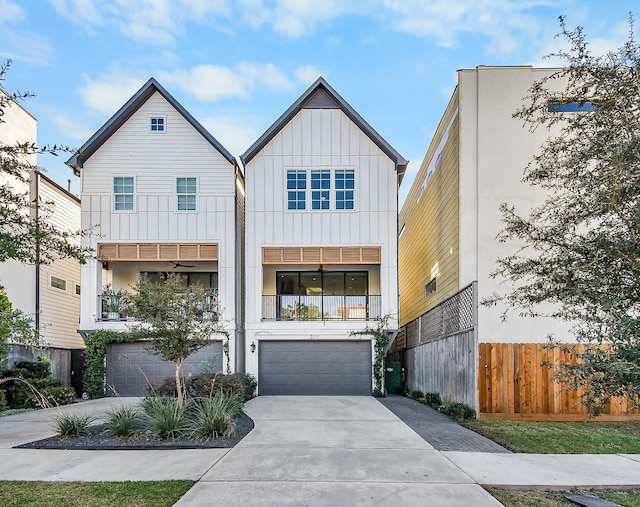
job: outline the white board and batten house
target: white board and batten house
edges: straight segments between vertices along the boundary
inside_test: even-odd
[[[319,78],[242,156],[246,182],[246,305],[245,328],[246,371],[257,376],[259,394],[372,394],[372,338],[349,333],[376,325],[377,319],[389,314],[389,331],[397,328],[398,301],[397,282],[397,190],[408,162],[378,134],[323,78]]]
[[[0,263],[0,283],[5,289],[14,309],[19,309],[32,319],[40,334],[44,349],[16,346],[11,347],[7,361],[10,367],[16,362],[34,359],[41,356],[50,360],[52,375],[62,380],[66,385],[73,384],[72,354],[84,348],[84,344],[77,332],[80,304],[79,294],[80,278],[80,263],[75,259],[58,259],[49,264],[32,264],[10,259]],[[25,176],[28,181],[21,181],[4,173],[0,177],[0,184],[10,185],[15,193],[26,193],[34,205],[30,212],[61,230],[73,233],[80,230],[80,200],[37,169],[37,156],[35,152],[24,157],[24,161],[33,168]],[[3,121],[0,125],[0,145],[7,146],[37,142],[37,120],[17,102],[11,100],[4,109]],[[70,240],[80,243],[79,236]]]
[[[212,296],[219,299],[223,319],[230,336],[229,348],[223,346],[222,336],[212,337],[212,344],[188,359],[183,371],[197,375],[201,368],[237,371],[242,353],[242,300],[239,282],[242,270],[241,256],[236,244],[242,234],[243,178],[234,158],[183,106],[152,78],[66,162],[82,177],[82,228],[93,228],[83,243],[96,250],[98,258],[82,267],[81,319],[79,329],[83,334],[99,329],[126,330],[129,319],[125,308],[118,305],[118,291],[127,291],[141,273],[160,280],[168,273],[180,273],[186,285],[198,284],[212,289]],[[171,376],[172,366],[149,354],[144,343],[112,345],[107,358],[107,382],[114,382],[116,394],[127,395],[144,393],[147,383],[139,368],[155,383]]]

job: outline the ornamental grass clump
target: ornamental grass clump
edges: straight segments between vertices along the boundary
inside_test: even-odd
[[[194,400],[190,412],[190,427],[192,435],[197,438],[207,440],[214,438],[226,438],[232,435],[235,429],[234,416],[240,413],[244,403],[242,395],[238,393],[229,397],[224,391],[220,390],[208,397],[198,398]]]
[[[124,406],[112,410],[107,413],[106,426],[109,431],[115,436],[124,437],[130,436],[135,434],[143,429],[145,425],[145,420],[140,412],[137,408],[129,406]]]
[[[149,425],[149,428],[153,435],[160,439],[171,439],[176,438],[182,434],[187,428],[187,416],[190,403],[180,403],[177,398],[155,396],[143,399],[141,405]]]
[[[94,421],[93,416],[86,414],[62,414],[54,418],[54,426],[59,436],[64,437],[76,437],[89,436],[91,433],[89,428]]]

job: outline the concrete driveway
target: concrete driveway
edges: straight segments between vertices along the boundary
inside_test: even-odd
[[[255,421],[255,429],[234,448],[224,455],[176,505],[182,507],[232,505],[255,506],[330,506],[385,505],[476,506],[480,507],[501,505],[455,465],[432,447],[373,397],[312,397],[274,396],[257,398],[246,404],[245,411]]]

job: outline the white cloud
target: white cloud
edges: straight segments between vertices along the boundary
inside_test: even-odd
[[[87,84],[78,90],[81,96],[83,103],[94,112],[108,115],[112,115],[147,81],[131,76],[111,74],[107,77],[95,81],[85,74],[83,76]]]
[[[3,24],[13,23],[21,20],[24,16],[24,12],[22,8],[16,3],[10,0],[0,0],[0,26]]]
[[[248,98],[253,90],[260,85],[271,91],[291,90],[295,83],[274,65],[269,63],[255,63],[241,62],[232,67],[212,65],[199,65],[187,70],[159,73],[159,78],[162,82],[171,83],[187,92],[200,100],[211,102],[230,97],[243,98]]]
[[[94,133],[92,129],[85,125],[80,124],[77,120],[70,117],[56,110],[52,109],[48,113],[48,119],[55,125],[62,135],[62,136],[81,141],[83,142],[90,138]]]
[[[435,39],[438,45],[445,47],[455,46],[463,34],[480,34],[489,38],[489,53],[510,54],[524,44],[531,45],[533,36],[540,31],[539,20],[531,14],[532,9],[551,6],[555,3],[548,0],[532,0],[524,2],[519,0],[486,0],[475,2],[463,0],[384,0],[386,15],[390,17],[390,24],[396,30],[420,37],[429,37]]]
[[[367,2],[360,1],[326,0],[319,2],[315,0],[275,0],[274,5],[272,22],[274,31],[291,37],[299,37],[313,32],[317,24],[349,14],[366,11]]]
[[[229,19],[233,16],[226,0],[55,0],[50,0],[59,16],[87,29],[103,28],[111,31],[115,30],[124,36],[138,42],[143,42],[155,46],[173,46],[177,36],[184,34],[186,24],[192,22],[205,24],[216,19]]]
[[[245,152],[259,137],[263,133],[256,130],[255,125],[261,123],[253,118],[250,118],[245,115],[234,115],[220,114],[216,113],[199,117],[198,121],[234,156],[238,156]]]
[[[310,85],[316,81],[320,76],[324,77],[326,80],[327,76],[326,73],[324,73],[318,68],[312,65],[307,65],[298,68],[294,70],[294,75],[298,81],[304,84]]]
[[[21,61],[44,66],[53,64],[54,48],[51,42],[43,36],[32,32],[12,30],[5,30],[3,34],[4,36],[4,47],[0,47],[0,57],[5,58],[10,58],[17,61]]]

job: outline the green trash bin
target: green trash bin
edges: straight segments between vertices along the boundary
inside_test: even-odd
[[[399,394],[402,388],[401,369],[401,362],[387,362],[385,366],[385,382],[386,392],[390,394]]]

